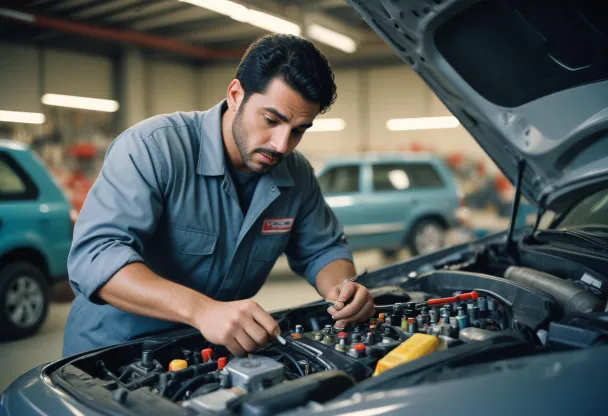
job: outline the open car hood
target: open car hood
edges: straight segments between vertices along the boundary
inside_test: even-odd
[[[546,203],[589,184],[605,180],[608,174],[608,1],[599,0],[346,0],[389,45],[405,63],[423,79],[493,160],[511,182],[516,182],[519,161],[524,160],[526,164],[523,172],[522,193],[532,204]]]

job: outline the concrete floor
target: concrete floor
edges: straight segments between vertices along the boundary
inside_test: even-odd
[[[71,302],[51,303],[48,317],[41,329],[35,336],[14,342],[0,343],[0,392],[4,390],[14,379],[26,371],[41,364],[61,358],[63,331]],[[281,257],[275,266],[267,282],[261,290],[254,298],[261,306],[269,311],[304,304],[321,298],[316,291],[303,279],[292,274],[288,267],[285,259]],[[378,252],[374,251],[355,253],[355,260],[358,270],[366,267],[371,270],[384,265],[384,260]],[[406,258],[408,253],[401,253],[400,258]]]

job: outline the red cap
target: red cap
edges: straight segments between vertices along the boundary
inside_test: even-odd
[[[416,322],[416,319],[411,317],[407,319],[408,323],[412,323]]]
[[[339,332],[338,334],[338,338],[348,338],[348,333],[346,332]]]
[[[360,352],[365,351],[366,347],[363,343],[355,343],[353,347],[355,351]]]
[[[225,357],[220,357],[217,362],[218,364],[218,370],[221,370],[226,366],[227,362],[227,358]]]
[[[213,355],[213,350],[210,348],[206,348],[201,351],[203,362],[207,362],[212,359]]]

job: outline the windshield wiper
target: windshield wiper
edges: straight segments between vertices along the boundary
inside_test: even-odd
[[[554,241],[574,242],[577,243],[582,244],[587,247],[598,247],[605,250],[608,250],[608,242],[605,240],[596,236],[583,231],[575,230],[545,230],[541,231],[537,231],[534,236],[536,240],[541,242]]]

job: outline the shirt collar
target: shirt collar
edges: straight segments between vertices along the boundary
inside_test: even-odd
[[[197,169],[197,173],[206,176],[219,176],[224,175],[224,168],[225,158],[221,127],[222,110],[227,100],[222,101],[204,113],[202,120],[201,139]]]
[[[197,169],[197,173],[206,176],[220,176],[225,174],[225,170],[224,166],[226,162],[222,137],[221,122],[223,111],[226,105],[225,99],[204,113],[202,121],[202,134]],[[280,164],[271,170],[270,174],[277,186],[293,186],[294,182],[287,166],[287,160],[283,160]]]

